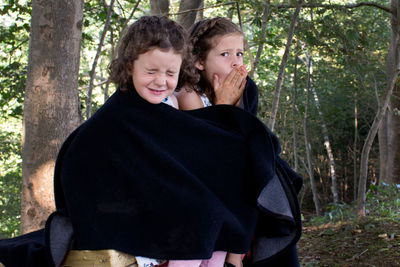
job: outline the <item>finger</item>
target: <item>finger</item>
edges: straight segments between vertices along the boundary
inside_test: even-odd
[[[232,69],[226,78],[225,77],[224,83],[233,83],[236,78],[234,77],[238,75],[239,69],[235,67],[235,68]]]
[[[247,81],[246,78],[246,76],[242,81],[241,86],[240,84],[239,91],[242,93],[243,92]]]
[[[232,86],[237,89],[239,88],[242,78],[240,73],[238,72],[232,79]]]
[[[213,86],[214,90],[218,90],[220,86],[219,78],[217,74],[214,74],[213,77]]]
[[[243,66],[242,64],[241,69],[244,73],[246,77],[248,73],[246,66],[244,65]]]

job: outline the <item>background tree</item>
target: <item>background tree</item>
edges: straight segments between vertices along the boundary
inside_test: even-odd
[[[169,7],[170,3],[169,0],[150,0],[151,15],[152,14],[156,15],[159,14],[163,14],[165,15],[169,13]]]
[[[203,0],[180,0],[179,12],[183,12],[185,13],[180,13],[178,16],[177,21],[186,29],[188,29],[194,24],[198,11],[184,12],[185,11],[187,11],[200,8],[203,4]]]
[[[390,101],[390,108],[388,124],[389,147],[388,156],[388,171],[387,173],[388,177],[387,182],[400,184],[400,168],[399,164],[400,160],[400,82],[398,77],[400,68],[400,42],[399,38],[400,26],[400,1],[396,0],[391,0],[391,22],[392,36],[389,51],[387,58],[387,74],[389,86],[394,86],[393,91],[393,96]]]
[[[43,227],[48,215],[54,209],[53,186],[52,181],[56,156],[64,139],[78,126],[81,120],[77,90],[80,52],[82,30],[83,0],[66,1],[32,0],[32,15],[26,90],[24,105],[24,123],[22,144],[23,148],[22,153],[23,160],[22,169],[22,201],[21,228],[22,232],[28,232]]]

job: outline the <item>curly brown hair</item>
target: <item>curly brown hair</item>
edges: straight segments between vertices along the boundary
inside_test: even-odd
[[[132,72],[133,62],[138,59],[139,55],[145,53],[153,48],[158,48],[165,51],[172,49],[183,57],[177,87],[178,88],[184,85],[193,85],[197,83],[200,77],[195,68],[190,44],[187,33],[183,27],[177,23],[164,16],[143,16],[131,25],[123,36],[118,48],[117,58],[112,61],[109,67],[110,73],[110,79],[121,90],[127,90],[132,83]]]
[[[216,46],[221,37],[225,35],[232,34],[236,33],[244,36],[243,33],[238,26],[227,18],[219,17],[214,17],[216,18],[202,20],[194,24],[189,30],[190,34],[190,41],[192,48],[192,54],[194,57],[194,62],[201,60],[205,60],[210,50]],[[212,98],[213,94],[214,96],[212,85],[201,75],[201,71],[196,69],[196,70],[200,75],[200,80],[197,86],[193,87],[199,94],[205,93]]]

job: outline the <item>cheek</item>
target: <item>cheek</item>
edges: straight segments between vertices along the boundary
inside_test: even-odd
[[[172,77],[168,78],[168,88],[171,89],[175,89],[177,85],[178,81],[178,77]]]
[[[223,75],[225,76],[229,74],[229,73],[232,69],[231,63],[228,58],[224,58],[216,62],[216,63],[213,67],[214,72],[219,75]]]
[[[214,73],[213,71],[212,76],[213,74],[217,74],[220,79],[225,79],[228,75],[232,69],[230,66],[223,65],[225,66],[222,66],[218,68],[214,68]]]

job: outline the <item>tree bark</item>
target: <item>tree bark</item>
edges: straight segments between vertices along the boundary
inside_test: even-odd
[[[90,78],[88,91],[86,105],[86,118],[88,119],[91,115],[92,94],[93,86],[94,79],[98,60],[102,49],[104,40],[109,26],[115,0],[111,0],[110,4],[108,8],[107,17],[99,43],[96,55],[95,56],[90,73]]]
[[[292,16],[288,34],[287,42],[285,48],[284,54],[280,66],[278,76],[275,88],[274,97],[273,101],[272,106],[271,116],[269,122],[269,127],[273,132],[279,103],[280,93],[283,81],[286,64],[288,60],[290,49],[292,42],[293,37],[296,23],[304,0],[298,0],[297,5],[296,3],[296,8]]]
[[[169,11],[169,0],[150,0],[150,2],[151,14],[156,15],[168,15]]]
[[[180,4],[179,11],[178,19],[177,20],[185,29],[189,29],[194,23],[196,19],[197,11],[186,12],[184,13],[179,13],[181,12],[188,10],[201,8],[203,4],[203,0],[181,0]]]
[[[392,35],[390,47],[387,59],[387,76],[389,81],[397,80],[397,81],[393,89],[393,96],[390,101],[390,112],[388,116],[389,146],[388,153],[388,182],[400,184],[400,107],[400,87],[398,73],[399,75],[400,63],[400,42],[399,38],[400,24],[400,0],[391,0],[391,9],[392,13],[391,20]]]
[[[60,0],[56,1],[46,0],[32,0],[31,30],[26,88],[24,104],[22,151],[22,191],[21,232],[26,233],[43,227],[48,216],[54,210],[53,179],[55,160],[62,143],[65,139],[82,121],[78,96],[78,80],[81,40],[82,34],[83,0]]]

